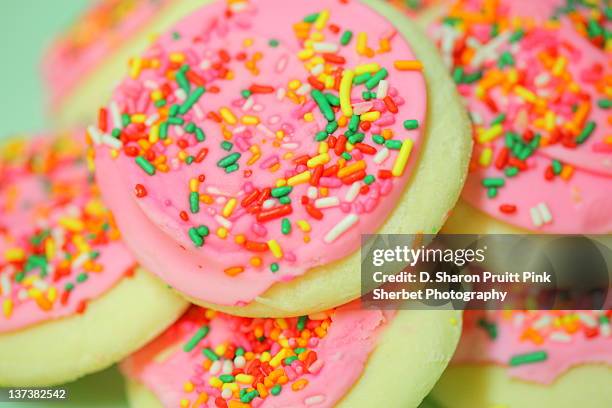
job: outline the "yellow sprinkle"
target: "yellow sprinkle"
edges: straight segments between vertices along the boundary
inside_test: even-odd
[[[190,400],[185,398],[184,398],[180,400],[180,407],[183,408],[188,408],[190,404]]]
[[[371,122],[375,121],[379,119],[381,115],[379,111],[371,111],[365,113],[360,116],[360,120],[362,121]]]
[[[271,354],[267,351],[266,351],[261,354],[260,359],[263,362],[269,362],[271,359]]]
[[[239,390],[239,385],[235,383],[224,383],[222,387],[223,390],[228,389],[229,389],[233,392],[238,392]]]
[[[13,308],[13,304],[11,299],[5,299],[3,302],[3,312],[4,316],[8,318],[9,317],[11,316]]]
[[[503,132],[503,128],[501,124],[497,124],[484,131],[478,135],[478,142],[481,143],[486,143],[491,141],[495,139],[500,136]]]
[[[155,144],[159,139],[159,126],[156,124],[155,124],[151,126],[149,134],[149,139],[148,139],[151,144]]]
[[[309,159],[307,162],[307,167],[312,168],[313,168],[319,165],[323,165],[329,162],[330,161],[330,157],[328,153],[323,153]]]
[[[325,26],[326,25],[329,18],[330,14],[329,10],[325,9],[319,13],[319,14],[317,18],[314,23],[314,28],[317,30],[322,31]]]
[[[178,52],[172,52],[169,57],[171,62],[177,63],[181,63],[185,61],[185,54]]]
[[[189,186],[190,192],[197,192],[199,188],[199,180],[196,178],[192,178],[191,180],[190,178]]]
[[[488,167],[490,164],[492,159],[493,151],[490,147],[488,147],[484,149],[479,157],[479,164],[483,167]]]
[[[84,225],[82,221],[78,219],[74,218],[64,217],[59,220],[59,224],[70,231],[76,232],[80,232],[84,229]]]
[[[223,106],[220,110],[220,114],[224,121],[229,124],[234,126],[237,122],[237,118],[236,117],[230,109]]]
[[[405,139],[400,149],[397,157],[392,169],[392,175],[396,177],[401,177],[406,167],[412,148],[414,142],[410,139]]]
[[[223,383],[219,378],[215,377],[211,377],[209,380],[209,383],[212,387],[219,388],[223,385]]]
[[[10,248],[5,251],[4,255],[5,261],[10,262],[17,262],[21,261],[25,259],[25,251],[21,248]]]
[[[241,122],[246,125],[256,125],[260,123],[260,121],[259,117],[250,115],[246,115],[241,118]]]
[[[567,63],[567,59],[563,57],[558,57],[560,58],[557,58],[554,65],[553,66],[552,71],[552,75],[556,77],[559,77],[565,70]]]
[[[339,90],[340,102],[341,108],[343,115],[347,117],[351,117],[353,113],[351,102],[351,91],[352,87],[353,79],[355,75],[353,71],[349,70],[345,70],[342,77]]]
[[[306,122],[310,122],[314,121],[314,116],[312,112],[308,112],[304,114],[303,118]]]
[[[349,175],[364,169],[366,168],[366,164],[364,160],[360,160],[347,166],[340,169],[337,174],[338,178],[343,178]]]
[[[297,55],[300,60],[306,60],[310,58],[314,55],[314,50],[312,49],[302,49],[304,50],[300,50]]]
[[[548,110],[545,116],[545,126],[546,130],[550,132],[554,130],[555,126],[556,118],[555,112]]]
[[[398,60],[394,62],[394,67],[399,70],[403,71],[408,70],[410,71],[415,70],[422,70],[423,67],[421,62],[420,61],[412,60]]]
[[[215,353],[220,356],[225,354],[225,353],[227,350],[227,344],[223,343],[214,348]]]
[[[301,86],[301,82],[300,81],[296,79],[297,80],[293,80],[288,83],[288,88],[291,90],[296,90]]]
[[[219,227],[216,231],[217,236],[222,239],[224,239],[227,237],[228,233],[227,229],[224,227]]]
[[[237,204],[237,199],[235,198],[231,198],[226,204],[223,209],[222,211],[222,215],[227,218],[232,214]]]
[[[367,34],[364,32],[360,32],[359,34],[358,32],[356,44],[357,53],[361,55],[366,55],[367,53]]]
[[[277,241],[273,239],[267,242],[270,250],[275,258],[279,259],[283,257],[283,253],[281,248]]]
[[[143,66],[143,62],[141,58],[133,58],[131,61],[130,67],[130,71],[129,73],[130,77],[136,79],[140,74]]]
[[[560,177],[564,180],[568,180],[572,177],[574,169],[572,166],[568,165],[564,165],[560,174]]]
[[[163,97],[163,95],[161,91],[159,90],[156,90],[152,91],[150,96],[153,101],[157,101],[162,99]]]
[[[320,142],[318,148],[318,153],[321,154],[326,153],[329,151],[329,147],[327,143],[323,142]]]
[[[47,298],[52,304],[57,298],[57,288],[55,287],[50,287],[47,292]]]
[[[305,171],[292,177],[287,180],[287,185],[292,186],[298,185],[299,184],[308,182],[310,180],[311,174],[309,171]]]
[[[276,368],[277,367],[281,364],[282,360],[287,357],[288,351],[286,348],[283,348],[271,359],[269,363],[272,367]]]
[[[309,232],[311,231],[311,227],[309,223],[305,220],[298,220],[297,223],[298,227],[304,232]]]
[[[378,63],[370,63],[366,64],[363,64],[356,67],[354,71],[356,75],[360,75],[366,73],[372,73],[376,72],[380,70],[380,67]]]
[[[196,401],[194,402],[193,407],[200,407],[207,402],[209,397],[207,393],[205,392],[201,392],[203,393],[200,393]]]
[[[516,94],[518,95],[526,101],[531,103],[535,103],[537,99],[536,95],[531,91],[522,86],[516,86],[514,90],[515,90]]]
[[[242,374],[236,374],[236,382],[244,384],[252,384],[254,380],[254,376],[240,373]]]
[[[185,392],[192,392],[194,389],[194,384],[192,382],[188,381],[184,383],[183,388]]]

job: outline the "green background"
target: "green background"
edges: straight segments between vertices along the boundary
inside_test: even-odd
[[[0,87],[3,96],[0,103],[0,138],[16,134],[44,132],[48,129],[49,118],[45,108],[45,89],[40,74],[40,64],[43,52],[54,36],[69,24],[91,2],[87,0],[3,0],[0,6],[0,48],[2,55],[0,70]],[[68,400],[61,403],[14,403],[0,402],[0,408],[16,407],[30,408],[37,407],[127,407],[121,378],[115,367],[64,386],[68,389]],[[425,403],[420,408],[433,408],[436,406]]]

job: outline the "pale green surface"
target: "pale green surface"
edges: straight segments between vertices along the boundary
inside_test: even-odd
[[[4,52],[0,68],[0,88],[4,97],[0,105],[0,139],[16,133],[28,133],[45,131],[48,122],[45,116],[44,101],[44,90],[39,70],[41,55],[54,34],[70,23],[89,1],[85,0],[3,0],[0,4],[0,49]],[[24,408],[55,407],[127,407],[121,375],[113,368],[67,385],[69,400],[59,403],[0,403],[1,408],[15,407]]]
[[[0,138],[16,133],[45,131],[46,121],[44,107],[44,92],[40,75],[40,61],[43,50],[56,33],[72,21],[89,1],[85,0],[1,0],[0,5],[0,50],[2,50],[2,62],[0,66],[0,87],[3,97],[0,103]]]

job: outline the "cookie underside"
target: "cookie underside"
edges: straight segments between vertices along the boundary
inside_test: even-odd
[[[0,386],[43,386],[59,384],[74,380],[84,375],[101,370],[120,360],[139,348],[155,337],[178,318],[187,307],[187,303],[168,289],[166,285],[144,270],[138,269],[132,277],[124,278],[112,289],[100,297],[88,303],[85,313],[47,322],[10,333],[0,334]]]
[[[460,335],[461,313],[456,311],[411,311],[400,311],[386,329],[382,332],[377,345],[368,360],[365,369],[360,378],[336,407],[345,408],[361,406],[383,406],[416,407],[432,388],[446,367],[455,349]],[[133,380],[127,380],[127,394],[132,408],[153,408],[162,406],[154,393],[143,385]]]

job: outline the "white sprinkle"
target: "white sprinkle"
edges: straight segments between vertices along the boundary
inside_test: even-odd
[[[6,294],[10,294],[11,290],[11,283],[8,275],[13,273],[13,268],[10,264],[8,269],[8,271],[0,276],[0,286],[2,289],[2,293],[6,295]]]
[[[185,90],[181,88],[177,88],[174,93],[175,97],[181,102],[185,100],[187,96]]]
[[[89,135],[90,135],[92,140],[95,145],[100,145],[102,141],[102,135],[99,129],[92,125],[87,128]]]
[[[530,210],[531,221],[535,227],[539,227],[543,225],[543,222],[539,211],[537,207],[531,207]]]
[[[360,220],[357,214],[349,214],[343,219],[339,222],[325,235],[324,240],[325,243],[331,243],[335,241],[335,240]]]
[[[378,85],[376,97],[379,99],[382,99],[386,97],[388,92],[389,86],[389,84],[387,80],[381,80]]]
[[[214,376],[218,374],[221,370],[222,366],[222,364],[221,360],[217,360],[213,362],[209,369],[210,374]]]
[[[233,370],[233,365],[231,360],[225,360],[223,364],[223,366],[222,370],[223,374],[231,374]]]
[[[587,326],[590,328],[593,328],[597,326],[597,321],[592,315],[585,313],[579,313],[578,315],[580,320]]]
[[[144,83],[144,87],[151,90],[157,90],[159,87],[157,83],[155,81],[151,80],[145,80]]]
[[[243,2],[238,2],[230,3],[230,5],[229,6],[232,12],[237,13],[243,11],[247,9],[248,3],[245,1],[241,1]]]
[[[328,208],[338,206],[340,203],[339,197],[332,196],[330,197],[325,197],[317,199],[314,203],[315,208]]]
[[[540,74],[534,79],[535,86],[542,86],[547,85],[551,78],[550,74],[544,72]]]
[[[313,186],[309,186],[308,190],[307,191],[307,197],[311,199],[316,199],[318,196],[318,191],[317,187]]]
[[[297,149],[300,145],[301,144],[293,142],[291,143],[284,143],[279,146],[282,148],[288,150],[293,150]]]
[[[571,341],[571,337],[568,335],[562,332],[554,332],[549,335],[549,338],[553,341],[558,342],[567,343]]]
[[[225,218],[219,215],[215,215],[214,219],[219,224],[227,229],[230,229],[232,226],[232,222]]]
[[[233,134],[235,135],[240,133],[246,130],[247,129],[246,126],[236,126],[232,131]]]
[[[373,102],[368,101],[366,102],[362,102],[356,103],[352,105],[353,109],[353,113],[356,115],[360,115],[369,111],[374,106]]]
[[[478,113],[474,111],[473,111],[471,112],[470,113],[471,121],[476,125],[482,125],[484,122],[481,115]]]
[[[323,403],[325,400],[325,396],[323,395],[313,395],[315,396],[311,396],[304,399],[304,404],[308,406],[311,406]]]
[[[118,105],[115,101],[112,101],[109,106],[112,120],[115,128],[122,128],[122,123],[121,116]]]
[[[280,72],[284,71],[288,63],[288,57],[286,54],[282,56],[277,63],[276,67],[276,71],[280,73]]]
[[[326,53],[333,53],[337,52],[339,48],[338,44],[333,43],[329,42],[314,42],[312,45],[313,49],[317,52]]]
[[[46,291],[49,287],[48,283],[46,281],[42,280],[36,280],[32,282],[32,284],[33,286],[41,291]]]
[[[146,126],[151,126],[159,119],[159,115],[158,113],[154,113],[148,117],[147,118],[145,122],[144,122]]]
[[[221,395],[223,399],[227,400],[233,397],[233,391],[229,388],[225,388],[224,390],[223,388]]]
[[[198,119],[203,120],[204,118],[204,113],[199,105],[200,104],[195,104],[192,109],[195,113],[195,115]]]
[[[551,317],[547,315],[544,315],[541,317],[533,323],[533,328],[537,330],[542,329],[548,326],[551,322]]]
[[[174,125],[173,127],[175,135],[178,137],[180,137],[184,135],[186,133],[181,125]]]
[[[249,96],[245,101],[241,109],[246,112],[250,110],[254,104],[255,102],[253,97],[251,96]]]
[[[374,163],[379,164],[383,163],[389,156],[389,149],[385,147],[383,148],[377,152],[373,159]]]
[[[276,200],[272,199],[268,199],[263,202],[262,207],[264,209],[269,209],[274,207],[276,203]]]
[[[267,127],[261,123],[256,126],[257,130],[258,130],[263,133],[270,137],[274,137],[276,136],[274,132],[273,132]]]
[[[82,253],[78,256],[76,257],[72,263],[72,269],[76,269],[75,270],[80,268],[88,261],[89,257],[87,253]]]
[[[234,366],[239,369],[245,367],[246,363],[246,360],[244,356],[240,355],[234,358]]]
[[[121,149],[122,145],[122,141],[112,136],[107,134],[103,134],[101,137],[101,143],[114,149]]]
[[[277,91],[276,96],[277,100],[282,101],[284,98],[286,94],[286,92],[285,88],[279,88]]]
[[[542,222],[545,224],[551,223],[553,218],[547,205],[543,202],[540,202],[537,207],[542,217]]]
[[[610,337],[612,333],[611,327],[609,323],[602,323],[600,326],[600,335],[604,337]]]
[[[28,294],[26,289],[24,288],[19,290],[17,295],[18,299],[18,300],[22,300],[22,301],[28,298]]]
[[[296,94],[300,95],[304,95],[308,94],[311,90],[312,88],[310,84],[308,83],[304,83],[296,90]]]
[[[199,66],[202,70],[206,71],[207,70],[212,66],[212,62],[208,59],[203,59],[200,64]]]
[[[358,195],[360,190],[361,184],[358,180],[352,184],[351,185],[347,191],[344,199],[348,202],[353,202]]]
[[[324,65],[322,64],[318,64],[314,66],[310,71],[312,75],[317,76],[323,73],[324,69]]]

